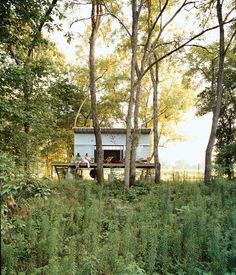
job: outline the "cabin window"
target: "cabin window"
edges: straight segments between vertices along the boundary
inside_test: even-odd
[[[104,145],[103,148],[103,158],[105,163],[118,163],[122,161],[124,157],[124,146],[114,146]],[[96,147],[94,147],[94,148],[95,162],[96,160]]]

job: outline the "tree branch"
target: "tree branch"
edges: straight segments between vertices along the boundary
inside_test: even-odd
[[[45,14],[41,19],[40,23],[35,33],[34,32],[34,36],[28,51],[28,57],[30,57],[32,53],[36,43],[38,36],[41,32],[43,27],[47,20],[53,9],[56,5],[58,0],[52,0],[52,1],[48,9]]]
[[[233,39],[236,34],[236,28],[231,36],[229,41],[225,49],[224,55],[225,54],[226,54],[227,50],[228,52],[228,48],[229,48],[231,43]]]
[[[162,33],[164,30],[173,20],[179,13],[183,8],[184,7],[189,4],[192,4],[192,2],[187,2],[187,0],[185,0],[182,4],[173,15],[163,26],[160,30],[157,37],[154,42],[153,45],[155,45],[160,38]]]
[[[227,14],[224,20],[225,22],[227,20],[231,13],[235,11],[236,7],[235,5]]]
[[[139,16],[142,9],[143,3],[144,5],[144,0],[141,0],[139,7],[137,13],[138,11],[138,16]]]
[[[108,70],[107,68],[103,73],[103,74],[96,78],[95,81],[95,82],[102,78],[103,78],[103,77]]]
[[[80,114],[82,108],[88,97],[88,95],[87,95],[81,104],[75,118],[74,123],[74,128],[76,128],[77,121]]]
[[[125,30],[130,37],[131,37],[131,34],[129,30],[126,26],[117,15],[116,15],[110,11],[104,1],[103,0],[103,4],[106,10],[110,15],[116,19],[117,19],[117,20],[120,24]]]
[[[156,25],[159,19],[162,15],[166,8],[168,4],[169,0],[166,0],[166,1],[163,7],[160,12],[156,18],[154,22],[151,26],[149,24],[148,35],[144,48],[144,53],[141,64],[142,64],[141,66],[141,70],[143,70],[143,68],[142,68],[144,64],[145,58],[146,60],[147,49],[149,48],[149,44],[151,39],[152,33],[155,28]],[[150,9],[149,11],[149,17],[150,15]],[[150,20],[149,21],[150,23]]]
[[[144,71],[142,75],[142,79],[148,71],[157,63],[161,61],[167,57],[171,55],[177,51],[183,48],[190,43],[190,42],[199,37],[205,33],[214,29],[218,28],[221,25],[217,25],[202,31],[191,38],[189,40],[178,47],[169,52],[161,57],[156,61],[149,65]],[[236,21],[236,18],[232,18],[232,19],[228,21],[223,23],[222,25],[231,23]]]
[[[16,56],[16,55],[12,47],[12,46],[11,44],[8,48],[11,56],[14,60],[17,65],[20,65],[20,63],[17,57]]]
[[[84,17],[86,18],[81,18],[77,19],[70,23],[69,27],[71,28],[75,23],[82,21],[90,20],[92,18],[90,17]]]
[[[195,44],[189,44],[185,46],[187,46],[196,47],[201,48],[208,52],[208,53],[213,54],[212,52],[208,50],[208,48],[201,45]]]
[[[152,25],[149,31],[150,32],[149,37],[155,27],[159,19],[162,15],[166,8],[168,4],[169,0],[165,0],[167,1],[165,3],[158,15],[155,21]]]

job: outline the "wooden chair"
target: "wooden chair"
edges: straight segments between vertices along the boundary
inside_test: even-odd
[[[108,156],[105,160],[104,158],[104,163],[111,163],[113,158],[115,157],[111,156],[109,158]]]

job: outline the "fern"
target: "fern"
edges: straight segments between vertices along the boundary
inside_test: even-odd
[[[76,240],[75,238],[71,238],[68,245],[68,249],[67,254],[63,259],[62,261],[61,274],[68,274],[68,275],[72,274],[76,274],[77,269],[76,256]]]
[[[158,239],[158,229],[156,228],[152,228],[150,225],[149,230],[149,231],[147,235],[148,243],[147,256],[145,260],[146,264],[146,268],[145,269],[147,270],[148,274],[152,274],[155,270],[156,263],[157,259]]]
[[[212,271],[217,274],[224,274],[226,270],[226,266],[225,251],[222,249],[221,244],[222,240],[223,242],[220,226],[213,221],[210,225],[209,231],[208,248],[208,255],[212,264]]]
[[[35,249],[37,243],[38,233],[38,229],[37,225],[35,221],[31,215],[30,214],[27,218],[26,222],[25,231],[25,236],[28,241],[33,249]]]
[[[39,229],[38,249],[38,256],[37,261],[39,265],[43,266],[47,264],[48,262],[48,240],[47,240],[49,229],[50,231],[49,222],[49,218],[47,214],[48,213],[43,213],[40,224]]]
[[[98,262],[97,268],[101,271],[102,270],[107,274],[112,273],[116,270],[117,266],[117,260],[119,256],[120,250],[120,246],[121,236],[119,231],[118,230],[114,230],[113,232],[108,233],[108,236],[101,249],[100,248],[97,254]]]
[[[56,219],[52,224],[50,229],[48,233],[47,240],[47,247],[48,245],[47,253],[46,253],[49,259],[56,257],[57,257],[59,247],[60,243],[59,232],[59,228],[60,224],[59,223],[59,219]]]
[[[159,243],[157,249],[157,263],[160,269],[164,272],[167,270],[168,270],[169,261],[168,252],[168,238],[167,231],[164,229],[161,233],[160,231],[159,239]]]
[[[10,244],[8,245],[4,244],[4,242],[1,242],[1,265],[3,266],[6,273],[6,274],[10,274],[15,273],[13,271],[17,270],[17,266],[18,260],[16,250],[16,248]]]
[[[130,262],[127,266],[127,264],[120,260],[117,272],[116,274],[119,275],[143,275],[147,274],[144,269],[140,268],[138,264],[135,262]]]
[[[62,274],[64,274],[59,272],[60,266],[59,262],[57,257],[52,257],[49,261],[48,267],[47,270],[47,274],[49,275]]]

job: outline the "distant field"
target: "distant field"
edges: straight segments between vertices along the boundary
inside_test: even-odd
[[[179,181],[183,182],[188,181],[202,181],[204,175],[202,170],[185,170],[167,169],[163,169],[161,173],[162,180]]]
[[[193,181],[202,181],[204,175],[202,170],[186,170],[166,169],[162,169],[161,174],[161,179],[164,181],[182,182]],[[122,169],[113,169],[112,172],[114,177],[116,177],[121,180],[123,180],[124,174],[124,170]],[[147,171],[143,170],[137,169],[137,179],[141,178],[145,178],[146,172]],[[154,179],[153,170],[151,170],[147,177],[149,179]],[[105,169],[105,177],[108,178],[110,173],[110,169]]]

